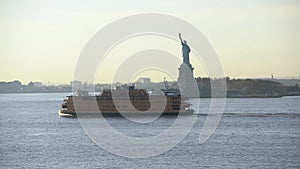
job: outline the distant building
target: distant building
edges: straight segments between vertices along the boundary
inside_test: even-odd
[[[138,79],[137,82],[145,84],[150,84],[151,83],[151,79],[150,78],[142,77]]]
[[[7,82],[0,82],[0,93],[13,92],[18,92],[22,90],[23,88],[23,86],[21,82],[17,80],[13,80],[15,81]]]
[[[16,87],[21,87],[22,85],[23,84],[19,81],[17,80],[13,80],[15,81],[7,82],[7,86],[8,85]]]
[[[72,81],[70,83],[73,90],[73,91],[82,90],[83,90],[83,86],[84,88],[82,81],[76,80]]]
[[[42,87],[42,85],[43,87],[42,82],[34,82],[30,81],[28,85],[28,86],[35,87]]]
[[[71,86],[75,85],[76,86],[83,85],[82,81],[76,80],[72,81],[70,83]]]
[[[140,78],[136,81],[137,88],[150,88],[152,84],[152,83],[150,78],[142,77]]]

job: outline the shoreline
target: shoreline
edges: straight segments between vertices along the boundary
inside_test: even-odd
[[[281,95],[273,94],[272,95],[268,94],[258,94],[240,95],[226,95],[226,98],[280,98],[290,96],[300,96],[300,93],[288,93],[290,94],[285,94]],[[41,94],[46,93],[44,94],[57,93],[72,93],[72,91],[63,91],[65,92],[57,91],[49,92],[0,92],[0,94]],[[193,97],[196,98],[213,98],[210,96],[201,96],[199,97]],[[215,98],[223,98],[221,97],[212,97]]]

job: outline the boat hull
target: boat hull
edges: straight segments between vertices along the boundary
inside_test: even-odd
[[[58,111],[59,115],[62,116],[68,117],[70,116],[88,117],[92,116],[93,117],[102,117],[100,116],[109,117],[115,117],[132,116],[137,117],[156,116],[178,116],[179,114],[182,115],[190,115],[194,114],[194,110],[187,110],[180,112],[165,112],[161,113],[157,112],[137,113],[129,112],[124,113],[114,112],[81,112],[77,113],[75,112],[71,112],[60,110]]]

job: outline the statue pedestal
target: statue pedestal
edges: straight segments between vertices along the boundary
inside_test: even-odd
[[[189,65],[188,65],[184,63],[180,65],[180,68],[178,68],[179,72],[178,83],[180,88],[181,94],[182,96],[187,97],[199,97],[198,87],[193,75],[193,71],[194,69],[191,64]]]

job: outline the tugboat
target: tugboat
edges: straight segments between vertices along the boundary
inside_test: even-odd
[[[158,95],[149,92],[145,89],[135,89],[134,85],[127,88],[121,87],[120,86],[113,90],[105,90],[99,95],[91,96],[88,92],[84,91],[80,91],[74,96],[72,95],[67,97],[62,104],[59,111],[59,115],[64,116],[76,116],[80,115],[85,116],[96,116],[101,114],[103,116],[123,116],[124,114],[128,115],[139,116],[151,115],[170,116],[177,116],[180,112],[180,115],[190,115],[194,113],[194,109],[191,109],[191,104],[187,102],[187,98],[182,97],[178,89],[162,89],[162,94]]]

